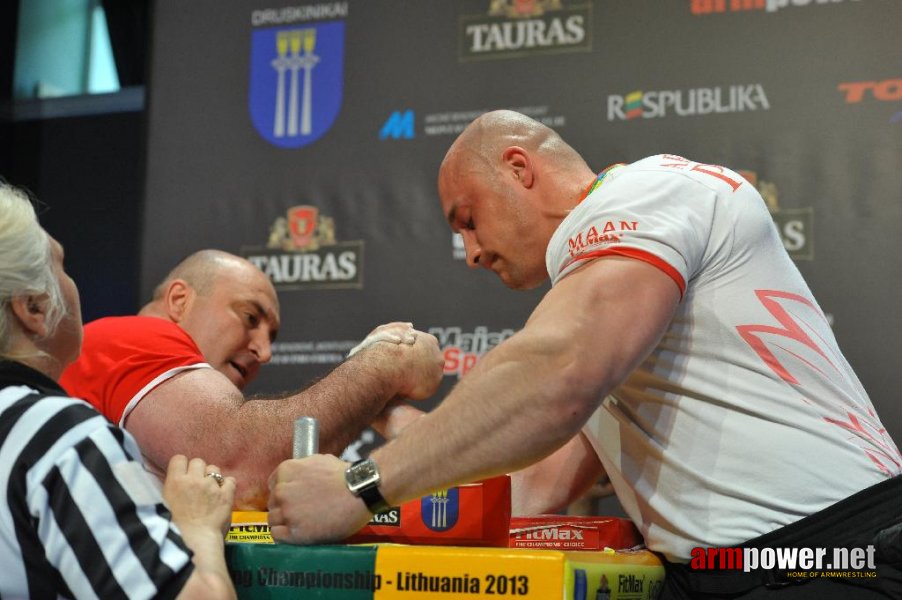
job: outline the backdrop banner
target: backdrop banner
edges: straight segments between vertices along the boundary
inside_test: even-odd
[[[195,0],[189,3],[157,2],[154,10],[141,290],[145,298],[174,264],[194,250],[213,247],[246,256],[269,275],[279,292],[283,325],[272,358],[250,392],[272,392],[298,388],[331,370],[364,335],[379,323],[401,319],[438,336],[446,357],[446,380],[438,395],[422,405],[431,408],[482,355],[518,330],[548,287],[524,293],[507,290],[492,274],[466,268],[462,244],[449,230],[438,201],[436,179],[439,165],[454,137],[478,114],[496,108],[517,109],[557,129],[596,169],[666,152],[739,170],[763,193],[786,247],[811,286],[892,437],[902,443],[902,371],[895,363],[902,355],[902,280],[902,61],[898,34],[902,3],[883,0],[694,0],[690,1],[538,0],[359,0],[307,2]],[[365,454],[378,439],[367,431],[346,455]]]

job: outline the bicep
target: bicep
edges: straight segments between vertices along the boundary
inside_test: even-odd
[[[591,261],[556,284],[532,314],[524,330],[553,340],[571,356],[576,369],[575,375],[587,387],[604,394],[617,385],[651,352],[666,330],[680,300],[680,291],[673,279],[655,266],[636,259],[617,257],[606,257]]]
[[[144,457],[154,469],[163,472],[173,454],[184,454],[189,457],[201,457],[209,461],[215,460],[217,441],[230,432],[229,424],[244,400],[243,395],[225,376],[213,369],[201,368],[182,372],[151,390],[135,407],[127,417],[125,427],[136,439]]]

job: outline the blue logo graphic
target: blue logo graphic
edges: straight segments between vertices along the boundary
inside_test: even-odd
[[[285,148],[296,148],[315,142],[331,128],[341,107],[343,87],[344,22],[327,22],[300,27],[296,26],[254,30],[252,36],[250,71],[249,108],[251,119],[257,131],[271,144]]]
[[[421,498],[421,517],[426,527],[437,532],[445,531],[455,526],[459,517],[459,491],[457,487],[446,490],[441,490]]]
[[[386,121],[379,133],[379,137],[382,141],[388,138],[397,139],[413,139],[415,136],[415,114],[413,110],[407,110],[403,112],[399,111],[394,111]]]
[[[900,111],[892,116],[890,119],[890,123],[893,124],[902,122],[902,111]]]

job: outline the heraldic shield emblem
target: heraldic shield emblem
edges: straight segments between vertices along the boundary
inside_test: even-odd
[[[256,29],[252,34],[250,70],[249,108],[251,119],[257,131],[271,144],[285,148],[297,148],[314,142],[331,128],[341,108],[343,87],[344,23],[338,21],[274,28]]]
[[[421,516],[423,523],[428,529],[439,532],[448,530],[454,527],[458,521],[460,510],[460,494],[457,486],[446,490],[440,490],[421,498]]]

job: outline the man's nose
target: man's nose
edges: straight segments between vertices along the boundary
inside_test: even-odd
[[[479,262],[482,252],[474,233],[468,230],[463,230],[462,234],[465,250],[467,263],[471,268],[475,268],[479,266]]]
[[[272,345],[268,331],[259,330],[252,333],[252,337],[249,349],[256,358],[259,363],[264,364],[268,363],[272,357]]]

